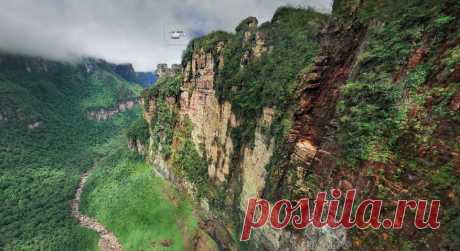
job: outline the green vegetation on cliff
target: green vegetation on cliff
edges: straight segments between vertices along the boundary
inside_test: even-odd
[[[460,63],[455,54],[455,47],[449,49],[447,55],[443,55],[443,46],[450,46],[451,41],[459,40],[458,34],[453,33],[456,25],[454,15],[456,9],[460,9],[460,5],[451,1],[442,2],[424,1],[403,1],[396,4],[391,4],[387,1],[365,2],[358,13],[361,22],[367,22],[374,21],[369,26],[363,50],[358,56],[352,80],[345,85],[342,90],[342,99],[338,106],[341,117],[339,132],[339,142],[343,144],[346,160],[372,160],[386,163],[391,158],[396,158],[395,154],[400,151],[398,144],[405,131],[411,130],[409,108],[423,106],[427,98],[437,90],[439,97],[442,101],[437,107],[431,125],[420,130],[415,134],[430,134],[436,125],[435,119],[457,120],[458,116],[447,109],[448,103],[458,89],[454,84],[442,79],[431,80],[427,83],[441,68],[447,68],[446,74],[453,73],[453,65]]]
[[[207,182],[208,168],[208,164],[206,160],[206,154],[202,157],[199,153],[197,148],[191,139],[191,135],[192,125],[189,119],[187,117],[181,126],[179,132],[175,134],[175,140],[180,143],[177,151],[174,156],[174,165],[182,173],[179,175],[185,175],[187,179],[197,186],[197,197],[200,198],[208,194],[209,192],[209,187]]]
[[[155,97],[159,98],[174,97],[178,97],[178,96],[180,92],[181,78],[180,74],[175,76],[167,76],[162,78],[158,80],[154,86],[142,92],[142,96],[144,99],[144,105],[146,106],[148,103],[148,99],[151,98]]]
[[[262,24],[257,28],[251,28],[246,25],[251,19],[243,21],[236,33],[229,38],[225,37],[226,45],[224,51],[224,68],[218,72],[215,89],[220,99],[230,101],[234,110],[243,123],[240,128],[234,131],[236,142],[252,142],[255,128],[255,118],[261,116],[263,107],[274,107],[279,111],[286,111],[295,100],[293,96],[298,84],[297,75],[313,61],[314,57],[318,52],[319,46],[317,35],[328,17],[313,10],[306,10],[301,8],[283,7],[277,10],[270,22]],[[257,43],[256,32],[263,39],[268,52],[261,55],[261,57],[249,61],[247,65],[241,68],[241,60],[245,52]],[[245,30],[251,32],[251,36],[248,42],[242,46],[242,42]],[[200,39],[206,41],[219,41],[212,35]]]
[[[205,157],[200,156],[198,149],[191,139],[192,124],[187,118],[179,124],[177,111],[174,103],[179,97],[180,92],[181,76],[179,75],[173,77],[167,77],[159,79],[156,85],[143,92],[144,102],[144,108],[149,109],[148,107],[152,102],[155,110],[150,122],[151,132],[150,137],[152,140],[152,146],[154,151],[159,151],[162,157],[168,160],[172,160],[172,164],[176,167],[176,175],[184,176],[188,178],[192,183],[196,185],[198,197],[202,197],[208,192],[207,179],[207,162]],[[135,133],[140,133],[146,130],[138,128],[135,124],[130,130],[131,138],[135,138]],[[173,142],[176,142],[175,149],[173,147]],[[142,123],[147,123],[144,119]]]
[[[380,82],[350,82],[346,84],[342,90],[342,100],[338,105],[338,111],[344,115],[340,118],[339,140],[344,144],[345,156],[346,160],[352,163],[356,164],[358,160],[368,159],[377,161],[386,162],[388,152],[393,149],[403,128],[404,111],[400,111],[397,103],[400,99],[402,94],[400,86],[384,81]]]
[[[139,142],[144,145],[148,145],[149,141],[150,134],[149,131],[149,125],[145,120],[145,119],[141,117],[130,127],[127,133],[128,138]]]
[[[309,9],[285,7],[278,9],[271,21],[258,26],[256,18],[249,18],[243,21],[234,33],[217,31],[203,37],[192,40],[184,52],[182,61],[184,68],[192,59],[193,53],[208,52],[214,56],[215,64],[214,88],[219,101],[230,101],[233,111],[242,123],[239,127],[231,129],[232,138],[236,148],[233,152],[238,153],[245,144],[249,145],[253,144],[256,123],[256,119],[261,116],[263,107],[274,107],[279,113],[271,131],[276,132],[281,137],[289,123],[284,123],[289,114],[284,113],[295,101],[293,97],[298,84],[298,76],[299,72],[313,62],[314,56],[318,53],[319,47],[317,36],[322,26],[327,19],[327,15],[322,14]],[[177,76],[173,78],[164,78],[159,80],[156,85],[143,93],[145,109],[153,103],[153,116],[150,122],[152,143],[155,150],[159,149],[163,157],[173,160],[173,165],[197,187],[199,196],[206,194],[221,198],[224,189],[212,186],[206,177],[208,161],[206,154],[200,146],[195,145],[187,133],[187,125],[178,124],[175,103],[168,102],[167,98],[178,100],[180,92],[181,77]],[[218,70],[218,54],[222,52],[223,68]],[[260,55],[255,55],[254,50],[263,42]],[[238,158],[236,153],[232,165],[236,167]],[[249,55],[247,62],[241,61],[245,54]],[[217,203],[219,199],[207,198]],[[224,205],[220,202],[216,206],[220,207]]]
[[[160,79],[158,85],[143,93],[146,112],[153,116],[150,122],[153,148],[159,151],[176,177],[184,178],[195,185],[196,195],[208,202],[211,210],[225,220],[235,217],[233,223],[236,227],[241,220],[238,194],[241,190],[239,176],[240,155],[244,147],[253,146],[257,119],[261,117],[264,107],[272,107],[275,111],[275,121],[271,128],[263,128],[266,134],[275,134],[279,144],[290,125],[289,120],[290,113],[285,112],[295,104],[294,96],[299,83],[298,74],[314,62],[314,57],[319,51],[318,35],[328,16],[314,11],[299,8],[285,7],[278,9],[271,21],[258,26],[256,18],[248,18],[239,25],[235,33],[217,31],[203,37],[192,40],[183,54],[182,65],[186,67],[192,65],[192,57],[200,62],[191,67],[203,67],[202,54],[207,52],[205,64],[209,64],[209,55],[214,56],[214,90],[218,100],[222,104],[227,100],[232,106],[232,112],[236,115],[239,126],[228,131],[232,141],[232,157],[225,156],[225,150],[217,143],[218,158],[230,158],[230,172],[236,172],[225,177],[233,180],[220,183],[208,177],[208,168],[212,160],[219,163],[223,159],[211,159],[204,146],[196,144],[196,139],[190,136],[191,124],[177,110],[181,79],[168,78]],[[203,91],[195,89],[199,85],[206,90],[208,71],[198,76],[182,76],[192,80],[189,95],[196,91]],[[214,142],[219,142],[217,134]],[[191,110],[198,108],[190,106]]]
[[[365,170],[368,175],[375,178],[375,187],[364,189],[364,196],[372,196],[389,201],[406,198],[441,199],[443,206],[440,218],[442,228],[436,231],[415,230],[413,235],[393,231],[385,232],[381,230],[373,232],[364,239],[362,231],[355,231],[354,238],[361,241],[362,245],[354,248],[369,248],[390,249],[401,246],[406,250],[430,249],[435,250],[456,250],[460,247],[458,235],[460,208],[458,201],[459,183],[458,175],[453,170],[454,166],[458,167],[460,163],[457,156],[460,151],[459,137],[460,113],[452,105],[460,90],[458,68],[460,62],[458,54],[460,2],[456,1],[424,1],[415,0],[395,2],[387,1],[367,1],[359,5],[356,22],[361,22],[369,26],[361,50],[357,56],[355,67],[349,81],[341,88],[341,100],[338,104],[339,127],[336,136],[342,150],[344,168],[352,167],[358,170]],[[394,205],[385,205],[384,212],[392,212]],[[384,234],[388,234],[386,241],[377,240]],[[411,226],[406,226],[406,232],[412,231]]]
[[[219,75],[216,89],[221,98],[231,101],[233,109],[243,122],[240,127],[233,129],[233,137],[238,147],[253,143],[257,117],[261,116],[263,107],[273,107],[279,112],[270,131],[274,134],[278,134],[278,139],[281,139],[283,133],[286,129],[281,121],[289,116],[286,112],[295,102],[294,94],[299,82],[297,78],[298,74],[312,62],[319,49],[319,42],[316,37],[327,17],[312,10],[298,9],[285,7],[277,10],[271,22],[263,24],[257,29],[268,37],[270,52],[264,55],[260,59],[251,61],[245,68],[240,68],[241,49],[240,44],[235,41],[231,41],[226,49],[225,54],[229,59],[225,61],[225,67]],[[241,33],[237,34],[241,39]]]
[[[269,164],[259,171],[267,178],[257,188],[264,187],[263,196],[268,199],[286,198],[297,199],[337,187],[343,189],[358,188],[360,198],[378,198],[384,201],[383,215],[391,217],[394,206],[391,202],[401,199],[441,199],[446,205],[442,210],[442,229],[435,231],[414,229],[409,215],[406,229],[399,231],[379,229],[371,231],[354,229],[349,231],[353,250],[434,249],[458,250],[459,246],[458,230],[460,213],[458,171],[460,151],[459,138],[460,125],[459,50],[459,21],[460,5],[458,1],[343,1],[337,0],[331,18],[308,10],[287,7],[278,9],[271,21],[260,26],[254,18],[245,19],[237,28],[236,33],[217,32],[192,40],[183,55],[184,72],[191,68],[195,76],[184,76],[189,95],[199,83],[201,90],[196,102],[185,109],[191,117],[197,111],[205,113],[192,118],[197,122],[196,134],[190,137],[187,121],[179,112],[180,79],[164,79],[160,86],[145,92],[146,108],[153,117],[150,123],[154,150],[159,150],[174,174],[195,184],[199,198],[206,199],[212,212],[220,216],[233,229],[242,221],[240,195],[255,187],[245,181],[247,167],[241,164],[260,162],[262,156],[243,162],[243,158],[251,155],[250,150],[271,151],[260,146],[260,135],[255,136],[258,121],[266,107],[274,108],[273,120],[270,128],[260,128],[268,140],[275,139],[274,151]],[[212,174],[205,176],[209,162],[231,161],[229,169],[217,183]],[[199,132],[210,128],[203,121],[212,116],[229,127],[237,125],[222,135],[217,131],[211,136]],[[227,118],[226,107],[206,103],[208,95],[216,95],[221,104],[228,100],[236,117],[236,121]],[[219,116],[199,109],[203,102],[207,109],[221,108]],[[215,92],[207,89],[212,76]],[[213,77],[208,69],[209,62],[214,63]],[[263,241],[279,242],[263,235]],[[231,137],[231,147],[227,146],[227,137]],[[218,157],[210,161],[208,154]],[[249,148],[258,142],[259,148]]]

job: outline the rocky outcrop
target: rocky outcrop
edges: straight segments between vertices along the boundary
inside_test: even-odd
[[[460,7],[452,1],[447,1],[438,6],[444,14],[455,15],[454,21],[437,30],[424,30],[420,36],[404,40],[394,40],[395,46],[405,46],[407,53],[393,53],[394,58],[381,59],[385,53],[377,49],[395,36],[405,36],[410,28],[388,25],[403,20],[399,15],[388,20],[376,13],[369,19],[361,19],[360,14],[378,9],[378,4],[373,5],[362,1],[335,1],[334,15],[319,35],[321,50],[312,65],[299,75],[300,84],[297,91],[297,103],[292,127],[282,148],[288,156],[276,171],[267,175],[276,180],[270,184],[277,186],[271,194],[277,198],[284,198],[288,194],[295,198],[319,191],[325,191],[336,186],[344,190],[354,188],[363,196],[384,198],[391,201],[403,198],[447,198],[442,188],[432,184],[433,178],[428,170],[457,165],[458,144],[453,143],[457,137],[458,111],[460,106],[458,84],[455,65],[441,63],[449,61],[441,58],[454,58],[451,53],[458,48],[458,36],[446,35],[451,32],[458,32],[458,16],[450,9]],[[344,89],[354,83],[362,84],[368,81],[372,84],[384,82],[382,78],[404,90],[398,101],[398,112],[404,113],[404,106],[410,107],[403,122],[402,136],[395,143],[388,157],[379,149],[396,130],[385,131],[385,138],[354,166],[344,160],[348,157],[355,157],[356,152],[346,152],[346,146],[341,140],[346,113],[340,114],[340,106],[345,98]],[[398,249],[398,243],[413,243],[415,249],[439,250],[452,245],[445,237],[449,234],[435,231],[429,237],[408,224],[407,228],[391,241],[379,244],[374,238],[382,238],[379,234],[368,231],[349,232],[353,250],[377,249],[382,250]],[[431,24],[438,16],[430,17],[427,12],[424,21],[413,19],[411,30]],[[459,204],[451,199],[448,207],[458,208]],[[394,205],[385,205],[385,211],[393,213]],[[415,163],[417,172],[408,167],[408,162]],[[382,160],[369,155],[379,154],[388,158]],[[415,80],[419,81],[419,86],[406,86]],[[377,128],[369,131],[373,136],[380,132]],[[390,1],[381,1],[382,6],[391,6]],[[374,106],[373,100],[366,100],[366,105]],[[433,34],[440,34],[437,41],[432,40]],[[355,117],[347,125],[359,123]],[[428,128],[436,129],[434,134],[427,133]],[[367,112],[378,118],[378,111]],[[416,137],[425,137],[422,141],[417,142]],[[425,241],[412,241],[416,237]],[[446,112],[441,115],[434,110]],[[381,32],[393,29],[391,33]],[[436,93],[443,89],[444,94]],[[396,48],[387,48],[390,52]],[[415,13],[404,13],[409,16]],[[389,103],[381,106],[388,107]]]
[[[219,54],[216,58],[212,53],[206,53],[202,50],[198,50],[197,52],[193,53],[191,61],[187,62],[184,72],[179,103],[181,117],[187,117],[193,123],[192,136],[193,142],[198,146],[202,146],[204,151],[211,160],[208,170],[209,178],[218,182],[224,182],[230,171],[230,157],[233,151],[233,143],[229,136],[231,127],[235,127],[237,123],[235,115],[232,112],[231,106],[229,102],[220,103],[217,98],[214,91],[215,71],[215,65],[219,63]],[[221,43],[216,51],[220,54],[223,46]]]
[[[266,184],[268,172],[265,168],[271,160],[275,145],[273,137],[267,133],[267,129],[271,126],[275,112],[272,107],[264,107],[261,117],[257,121],[253,145],[243,145],[240,152],[235,152],[235,143],[232,136],[232,129],[237,128],[240,124],[229,101],[222,101],[218,99],[215,89],[216,78],[220,70],[224,68],[223,53],[225,46],[225,41],[217,41],[212,51],[207,51],[203,48],[195,48],[189,60],[185,61],[182,73],[182,82],[178,99],[171,97],[164,98],[171,110],[178,110],[178,120],[176,127],[182,124],[187,120],[191,122],[191,139],[201,156],[207,159],[208,179],[212,186],[228,186],[232,184],[240,187],[241,192],[237,194],[234,188],[227,187],[227,198],[235,197],[224,202],[227,205],[234,205],[239,214],[243,214],[249,197],[262,197]],[[293,233],[286,230],[282,231],[266,228],[254,233],[254,246],[268,250],[292,250],[296,248],[314,250],[331,250],[335,248],[342,247],[347,243],[342,230],[331,231],[327,230],[309,230],[316,238],[307,238],[305,234]],[[157,174],[173,183],[178,188],[188,192],[192,197],[197,199],[197,188],[193,183],[177,173],[170,160],[166,159],[160,154],[162,145],[156,150],[152,150],[152,140],[149,148],[148,159]],[[204,221],[208,223],[203,225],[207,231],[221,246],[231,250],[235,248],[234,240],[229,239],[225,225],[222,221],[217,221],[212,224],[208,222],[214,218],[209,210],[209,198],[200,198],[199,203],[205,211]],[[254,36],[256,41],[248,47],[249,54],[243,54],[242,61],[246,55],[251,55],[248,60],[260,57],[262,53],[269,53],[263,39],[262,33],[256,32],[257,20],[249,19],[246,27],[254,33],[246,33],[243,39]],[[156,98],[149,98],[145,107],[144,119],[150,122],[155,116],[157,108]],[[313,155],[315,150],[311,144],[305,144],[297,154],[301,155],[306,152]],[[240,162],[235,161],[235,157],[240,155]],[[245,43],[250,41],[241,41]],[[134,146],[133,142],[129,143]]]
[[[264,108],[262,117],[259,119],[255,134],[255,138],[254,147],[252,148],[248,146],[244,148],[243,153],[242,168],[241,180],[242,178],[242,190],[240,196],[240,209],[244,210],[247,206],[247,202],[249,198],[254,197],[261,198],[264,191],[267,172],[265,168],[268,164],[273,153],[274,147],[274,139],[262,131],[265,128],[269,128],[273,120],[274,112],[272,108]]]
[[[158,64],[155,73],[156,74],[158,78],[168,77],[168,76],[170,77],[180,73],[182,69],[182,67],[178,64],[172,64],[171,67],[168,67],[168,65],[164,63],[160,64]]]
[[[263,99],[263,95],[245,96],[257,92],[279,91],[279,82],[270,82],[267,72],[277,68],[278,49],[294,41],[274,39],[285,17],[295,13],[289,8],[278,11],[271,23],[259,27],[256,18],[248,18],[237,27],[235,36],[217,33],[193,42],[184,56],[180,90],[176,95],[149,97],[144,116],[148,122],[157,117],[158,98],[164,102],[175,118],[170,125],[174,135],[166,147],[153,137],[164,137],[166,129],[162,128],[152,135],[147,155],[156,172],[195,198],[208,215],[219,212],[222,220],[209,226],[219,225],[230,231],[234,231],[235,219],[243,214],[249,197],[262,197],[272,200],[288,198],[294,200],[337,187],[345,190],[357,188],[362,196],[388,196],[395,200],[402,194],[433,196],[429,189],[433,176],[446,182],[450,168],[457,165],[459,157],[457,139],[459,100],[457,55],[458,37],[450,34],[459,29],[454,18],[445,24],[444,30],[411,37],[403,23],[417,30],[421,27],[437,27],[429,23],[417,24],[431,19],[437,19],[440,15],[424,19],[415,18],[405,22],[387,13],[380,19],[367,15],[381,9],[381,4],[393,7],[388,1],[338,1],[334,2],[334,14],[328,21],[321,20],[308,27],[313,30],[304,36],[316,36],[309,45],[320,47],[311,56],[291,80],[296,82],[287,102],[274,105],[270,101],[257,106],[254,97]],[[402,239],[392,237],[395,242],[377,243],[378,233],[361,231],[362,235],[344,229],[310,228],[303,231],[277,230],[268,227],[253,232],[252,248],[263,250],[313,250],[368,249],[380,244],[383,250],[396,249]],[[340,134],[346,127],[344,121],[358,108],[364,109],[360,115],[372,117],[359,125],[368,130],[373,130],[370,134],[382,134],[383,139],[374,145],[369,144],[374,135],[356,143],[366,146],[367,156],[360,156],[355,167],[347,162],[349,155],[357,155],[352,151],[347,153],[342,137],[353,133]],[[195,181],[183,174],[187,166],[175,167],[174,163],[186,137],[185,126],[190,121],[190,140],[206,164],[207,174],[188,173]],[[368,94],[388,82],[392,84],[389,91],[378,92],[375,99],[399,94],[396,104],[374,104]],[[385,118],[382,123],[395,122],[397,128],[369,128],[374,119],[380,119],[390,113],[397,113],[398,117]],[[416,177],[413,164],[430,166]],[[457,15],[447,7],[458,6],[449,0],[444,5],[446,15]],[[406,236],[427,236],[413,229],[400,234]],[[360,87],[346,100],[346,87]],[[295,62],[290,62],[279,69],[289,73]],[[456,197],[450,184],[447,200],[453,201]],[[281,135],[271,135],[276,127],[286,129]],[[387,138],[392,137],[393,130],[402,135],[389,143]],[[410,187],[415,183],[426,191],[422,194]],[[198,193],[203,182],[207,193],[202,197]],[[172,153],[166,156],[160,154],[161,150],[171,148]],[[345,101],[352,103],[348,110],[342,111]],[[266,58],[272,68],[264,69],[263,65]],[[365,108],[352,106],[363,101]],[[354,118],[350,127],[360,122],[358,118]],[[397,106],[397,111],[385,110],[391,106]],[[434,170],[434,162],[443,169]],[[388,150],[396,145],[399,152]],[[391,50],[381,49],[391,45],[395,47]],[[376,107],[376,111],[368,112],[369,107]],[[387,31],[398,33],[393,38]],[[305,26],[313,21],[305,18]],[[243,116],[246,111],[255,117]],[[363,247],[363,239],[370,243]],[[298,53],[309,53],[307,48]],[[374,117],[381,109],[386,111]],[[393,91],[394,85],[402,88]],[[388,149],[378,149],[386,144]],[[279,125],[286,120],[287,126]],[[257,84],[268,82],[266,86]],[[400,116],[406,116],[402,122]],[[321,26],[321,31],[314,28]]]
[[[295,123],[288,137],[289,139],[288,143],[293,145],[293,158],[310,163],[316,152],[319,143],[326,134],[328,130],[328,125],[335,113],[335,108],[339,95],[339,87],[344,84],[350,73],[358,50],[366,33],[366,27],[356,23],[330,23],[323,31],[321,35],[322,53],[315,57],[315,63],[310,71],[301,76],[302,83],[298,91],[299,99],[298,109],[295,115]]]
[[[163,100],[172,114],[177,114],[173,128],[174,134],[179,136],[173,138],[171,145],[165,146],[158,142],[157,136],[164,137],[164,130],[160,130],[151,135],[147,158],[156,174],[168,180],[177,187],[195,198],[203,210],[203,228],[226,250],[235,250],[238,246],[228,233],[234,231],[229,216],[219,219],[214,216],[215,204],[223,204],[222,214],[227,215],[235,214],[244,215],[249,197],[263,197],[267,186],[274,186],[267,183],[269,172],[267,168],[272,159],[276,145],[275,140],[269,129],[272,125],[276,114],[276,107],[263,107],[260,117],[255,118],[254,142],[250,143],[235,142],[233,134],[235,129],[242,126],[230,100],[222,100],[218,95],[216,86],[219,75],[225,68],[225,51],[228,41],[224,39],[215,39],[210,47],[200,47],[198,41],[189,56],[183,60],[182,81],[179,94],[175,96],[150,96],[146,99],[144,117],[149,124],[156,118],[159,107],[158,99]],[[266,228],[254,232],[253,246],[263,250],[331,250],[345,247],[347,243],[344,230],[312,229],[305,232],[294,233],[288,230],[277,230]],[[190,139],[201,157],[206,160],[208,190],[221,191],[222,195],[208,194],[208,197],[200,197],[194,180],[187,179],[183,172],[173,165],[183,139],[184,124],[190,123]],[[258,29],[257,18],[247,18],[236,29],[241,36],[242,55],[239,61],[242,69],[253,60],[260,60],[262,56],[271,52],[269,33]],[[314,144],[304,140],[295,152],[299,162],[314,159],[317,150]],[[164,147],[173,149],[172,157],[161,154]],[[138,148],[137,142],[130,142],[131,148]]]
[[[453,111],[459,111],[460,109],[460,91],[457,91],[453,96],[450,102],[450,109]]]
[[[299,88],[298,93],[299,100],[297,110],[294,116],[294,124],[288,135],[285,149],[290,156],[290,162],[284,162],[286,166],[279,167],[286,172],[281,177],[287,177],[286,174],[289,170],[289,166],[297,169],[297,179],[302,181],[307,172],[311,171],[314,163],[323,158],[330,159],[330,153],[334,149],[328,149],[329,145],[330,133],[334,131],[333,118],[335,114],[336,105],[339,98],[339,90],[351,74],[357,53],[364,40],[367,28],[359,23],[336,23],[332,22],[320,33],[322,50],[320,54],[316,56],[314,64],[309,71],[305,73],[300,77],[302,82]],[[330,168],[330,162],[323,161],[323,172]],[[289,184],[290,189],[297,188],[294,184]],[[277,190],[283,190],[280,186]],[[283,184],[282,181],[277,184]]]
[[[139,154],[144,156],[147,155],[148,151],[148,146],[143,144],[139,139],[136,139],[128,138],[128,147],[131,151],[136,152]]]
[[[240,209],[243,213],[247,205],[248,199],[252,197],[262,198],[265,189],[267,185],[268,175],[266,168],[272,157],[275,145],[274,139],[266,133],[263,133],[263,128],[268,128],[272,123],[274,112],[272,108],[265,108],[256,128],[254,147],[245,147],[243,155],[241,175],[242,189],[240,196]],[[342,228],[332,229],[326,227],[319,229],[312,227],[307,228],[305,231],[294,232],[287,230],[277,230],[266,226],[253,232],[253,237],[255,246],[262,250],[313,250],[317,251],[334,250],[345,248],[349,245],[349,241],[346,237],[346,230]],[[309,154],[312,152],[311,145],[306,144],[302,149]]]
[[[136,100],[126,100],[120,102],[113,108],[108,109],[106,108],[102,108],[95,110],[87,112],[87,115],[89,119],[97,121],[104,121],[109,119],[119,113],[122,112],[133,109],[135,105],[136,105],[138,101]]]
[[[258,23],[257,18],[251,17],[244,20],[236,30],[243,33],[242,48],[246,48],[241,59],[240,64],[243,67],[248,64],[251,60],[260,58],[264,54],[270,50],[267,44],[268,35],[265,32],[257,30]]]

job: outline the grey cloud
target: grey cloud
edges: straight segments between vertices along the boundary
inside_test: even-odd
[[[90,56],[102,58],[117,63],[129,62],[134,64],[136,70],[152,70],[159,62],[174,63],[178,62],[185,44],[171,45],[165,37],[165,28],[173,26],[184,27],[187,31],[201,32],[205,33],[217,29],[231,31],[243,19],[248,16],[256,16],[262,22],[270,19],[277,7],[288,4],[293,6],[314,7],[325,12],[330,11],[332,0],[227,0],[223,1],[209,0],[172,0],[166,1],[146,0],[5,0],[0,0],[0,51],[4,51],[44,57],[59,60],[73,60],[83,56]]]

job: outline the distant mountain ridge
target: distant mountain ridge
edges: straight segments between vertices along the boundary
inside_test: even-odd
[[[136,82],[145,88],[147,88],[151,86],[157,81],[158,77],[155,73],[151,72],[136,72]]]
[[[133,64],[127,63],[123,64],[115,64],[112,66],[115,73],[116,73],[126,80],[132,82],[137,82],[136,73],[132,65]]]

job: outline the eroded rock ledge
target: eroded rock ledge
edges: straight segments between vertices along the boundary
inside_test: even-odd
[[[134,107],[138,102],[138,100],[133,99],[131,100],[127,100],[119,102],[115,107],[109,109],[105,108],[101,108],[91,111],[87,112],[87,117],[92,120],[99,121],[104,121],[109,119],[115,115],[121,112],[125,112],[125,111],[133,109]]]

